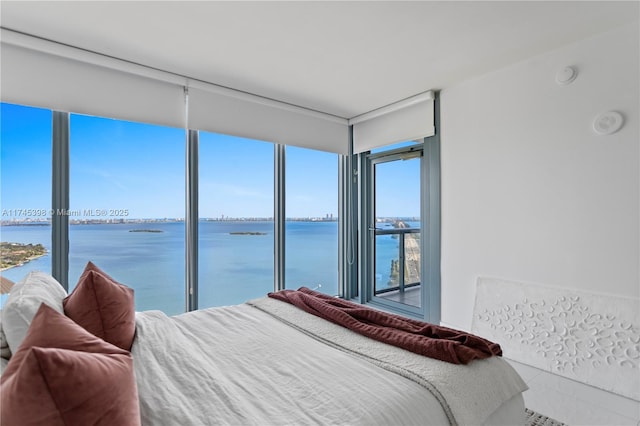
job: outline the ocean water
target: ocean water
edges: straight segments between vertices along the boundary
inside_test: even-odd
[[[159,309],[170,315],[185,312],[185,254],[184,223],[169,223],[71,225],[70,229],[69,286],[73,289],[87,262],[92,261],[115,279],[135,289],[136,310]],[[260,297],[273,290],[274,256],[273,249],[274,238],[273,222],[235,221],[231,222],[200,221],[198,253],[199,308],[241,303],[250,299]],[[329,294],[338,294],[338,222],[302,222],[288,221],[286,225],[285,264],[285,282],[287,288],[310,287]],[[5,226],[0,228],[0,240],[10,242],[42,244],[50,251],[51,245],[51,226],[32,226]],[[377,288],[384,288],[389,279],[391,259],[398,258],[398,241],[388,236],[378,236],[376,251],[377,264],[376,277]],[[31,270],[52,271],[50,254],[2,272],[5,277],[17,282]],[[158,232],[129,232],[141,229],[162,231]],[[233,234],[254,232],[260,235]],[[7,297],[1,296],[0,305]]]
[[[69,229],[69,288],[73,290],[87,262],[92,261],[115,279],[135,289],[136,310],[160,309],[171,316],[185,311],[185,246],[184,223],[174,222],[166,223],[71,225]],[[235,221],[231,222],[200,221],[199,226],[198,259],[198,307],[202,308],[235,304],[266,295],[273,287],[274,256],[273,251],[273,222]],[[309,287],[328,294],[338,294],[338,222],[301,222],[287,221],[286,226],[285,263],[285,283],[287,288]],[[10,242],[41,244],[51,250],[51,226],[3,226],[0,230],[0,240]],[[378,289],[386,287],[389,278],[391,259],[398,259],[398,241],[386,235],[376,238],[376,259],[379,266],[376,272],[376,285]],[[51,272],[51,255],[47,255],[1,273],[14,282],[20,281],[28,272],[35,270]],[[138,229],[158,230],[163,232],[129,232]],[[1,306],[7,298],[4,294],[0,299]],[[250,232],[260,233],[256,235],[242,234]]]

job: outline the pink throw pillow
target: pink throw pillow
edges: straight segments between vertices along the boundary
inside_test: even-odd
[[[94,336],[68,318],[43,303],[32,321],[26,337],[8,364],[0,384],[0,404],[2,408],[1,425],[51,425],[88,424],[105,426],[114,424],[132,426],[140,426],[140,415],[136,382],[131,354]]]
[[[118,282],[89,261],[76,287],[72,293],[63,300],[64,313],[70,318],[93,334],[125,350],[130,350],[135,334],[135,317],[134,290]]]

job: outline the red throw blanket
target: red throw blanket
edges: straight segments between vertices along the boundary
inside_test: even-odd
[[[373,339],[405,349],[424,356],[456,364],[467,364],[475,359],[483,359],[496,355],[501,356],[502,352],[499,345],[472,334],[383,312],[335,297],[316,292],[302,286],[299,290],[284,290],[268,294],[268,296],[295,305],[303,310]]]

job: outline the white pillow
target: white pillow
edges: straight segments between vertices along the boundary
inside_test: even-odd
[[[2,320],[2,311],[0,311],[0,360],[6,360],[10,359],[11,355],[11,351],[10,350],[3,330],[2,323],[1,318]]]
[[[0,376],[3,374],[9,361],[7,359],[1,358],[0,359]]]
[[[64,314],[62,301],[67,295],[63,287],[49,274],[38,271],[28,272],[25,278],[13,286],[2,310],[2,326],[11,353],[15,353],[25,336],[33,318],[43,302],[60,313]]]

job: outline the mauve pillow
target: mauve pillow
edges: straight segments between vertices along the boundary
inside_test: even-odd
[[[22,363],[15,374],[4,380],[1,386],[2,425],[38,426],[43,425],[82,425],[109,426],[113,425],[140,426],[140,417],[137,391],[133,369],[133,363],[131,355],[90,353],[64,349],[32,347],[26,353]]]
[[[0,384],[0,404],[2,408],[1,425],[110,425],[114,424],[138,426],[140,421],[137,387],[130,353],[106,342],[88,332],[68,318],[42,303],[32,322],[26,337],[7,365]]]
[[[31,323],[27,333],[21,344],[11,358],[3,375],[3,379],[15,373],[29,349],[35,346],[40,347],[66,349],[94,353],[119,354],[129,354],[129,352],[113,345],[92,334],[77,324],[69,318],[43,303],[39,308]]]
[[[67,316],[93,334],[125,350],[130,350],[132,345],[135,333],[135,317],[134,290],[118,282],[89,261],[76,287],[72,293],[63,300],[64,312]]]

